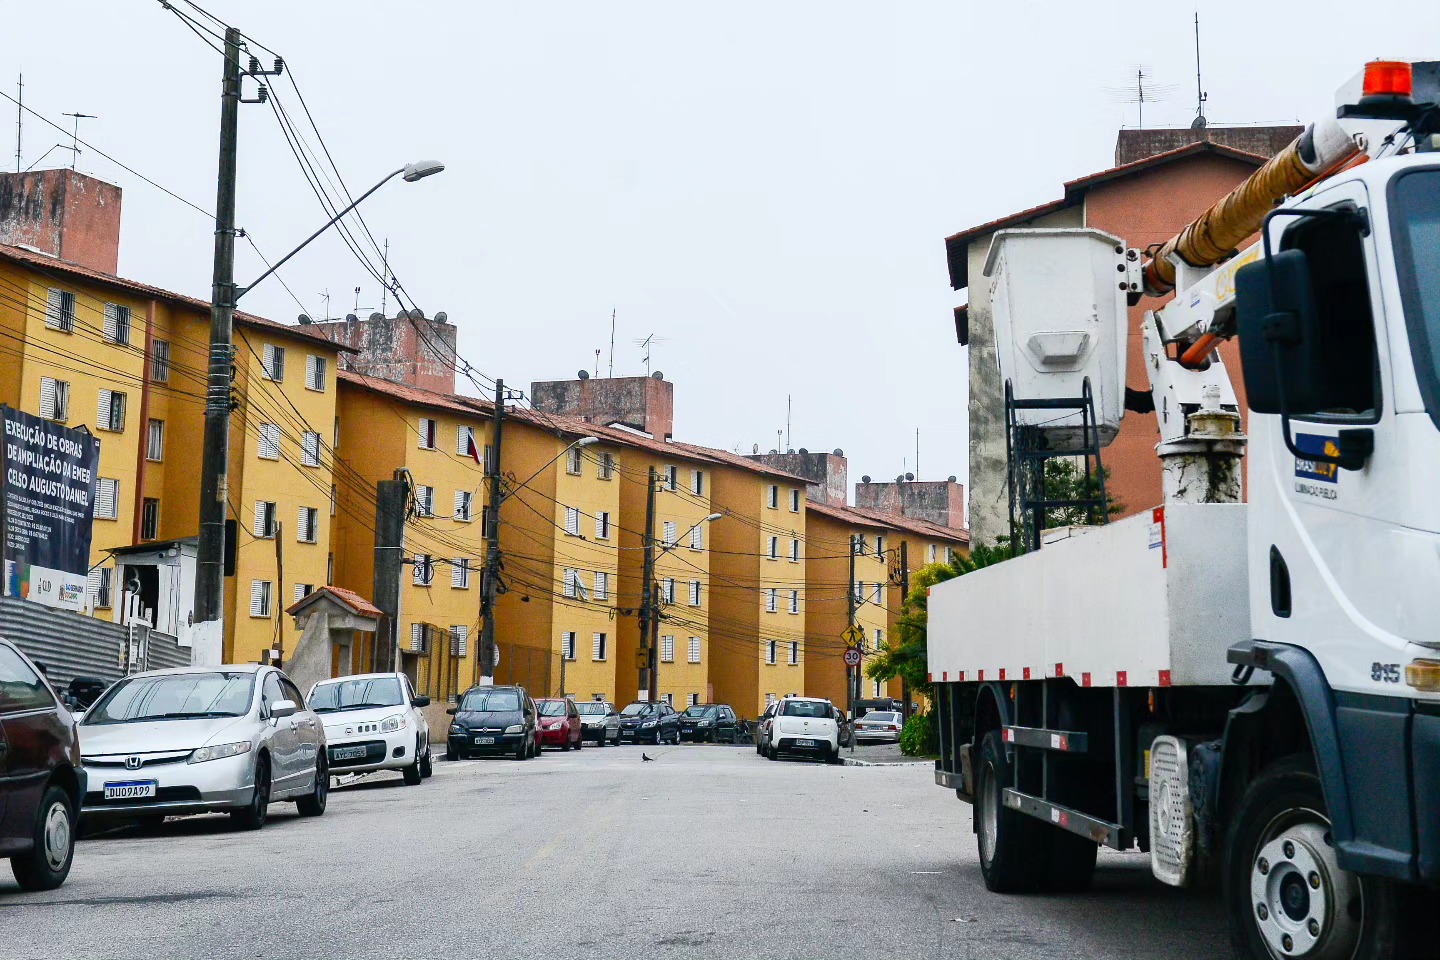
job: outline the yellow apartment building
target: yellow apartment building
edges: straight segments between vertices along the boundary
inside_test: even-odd
[[[885,523],[848,508],[811,502],[807,510],[806,533],[813,552],[807,566],[807,605],[804,629],[812,651],[804,688],[807,696],[825,697],[843,709],[850,703],[844,654],[847,645],[843,634],[852,623],[863,634],[862,658],[873,655],[890,635],[891,528]],[[873,697],[873,681],[862,681],[861,697]],[[883,686],[880,696],[888,695]]]
[[[412,485],[412,513],[404,528],[405,566],[402,574],[397,634],[402,666],[418,690],[439,703],[453,703],[459,694],[478,681],[481,574],[485,556],[484,523],[491,428],[488,406],[481,402],[345,372],[339,373],[338,424],[335,451],[338,466],[333,538],[335,583],[367,597],[375,597],[376,484],[403,471]],[[352,645],[350,664],[334,663],[336,674],[372,670],[370,648]]]

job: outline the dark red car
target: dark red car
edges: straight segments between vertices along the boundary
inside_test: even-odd
[[[538,742],[541,747],[552,746],[567,751],[583,747],[581,718],[573,701],[568,698],[548,698],[535,700],[538,716]]]
[[[63,884],[72,863],[80,805],[85,785],[75,719],[60,702],[39,668],[7,640],[0,639],[0,857],[8,857],[16,880],[24,890],[49,890]]]

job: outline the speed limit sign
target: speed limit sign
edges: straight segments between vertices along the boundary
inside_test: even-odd
[[[851,647],[846,650],[844,657],[844,661],[847,666],[857,666],[861,660],[860,652],[857,648]]]

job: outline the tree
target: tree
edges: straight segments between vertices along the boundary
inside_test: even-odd
[[[1098,499],[1100,492],[1100,478],[1093,471],[1087,479],[1083,472],[1077,458],[1055,457],[1044,461],[1045,499],[1068,499],[1075,500]],[[1045,528],[1075,525],[1085,525],[1095,522],[1092,512],[1083,507],[1051,507],[1046,510]],[[1113,517],[1125,510],[1120,499],[1111,496],[1108,501],[1108,516]],[[1109,469],[1103,469],[1105,480],[1109,482]]]

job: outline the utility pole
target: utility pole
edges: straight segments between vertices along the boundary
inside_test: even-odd
[[[648,472],[645,533],[643,542],[642,593],[639,618],[640,654],[641,663],[638,687],[638,691],[648,691],[647,700],[657,700],[657,679],[658,655],[653,638],[658,632],[658,608],[654,579],[655,575],[654,536],[657,472],[652,464]]]
[[[849,539],[850,544],[849,557],[849,588],[847,592],[847,631],[855,626],[857,609],[855,584],[856,564],[856,536],[852,534]],[[855,749],[854,723],[856,719],[855,713],[860,665],[850,667],[847,663],[847,709],[850,715],[851,727],[850,743],[852,755]]]
[[[276,616],[275,633],[275,645],[271,652],[272,664],[279,667],[284,663],[283,618],[284,575],[283,558],[283,522],[277,518],[275,523],[274,536],[276,567],[275,594],[272,598]]]
[[[493,410],[492,462],[489,466],[489,501],[485,509],[486,556],[481,595],[482,628],[479,661],[482,684],[493,683],[495,668],[495,607],[501,567],[499,536],[499,512],[502,498],[501,473],[505,391],[503,380],[497,380]]]
[[[902,540],[900,544],[900,570],[901,604],[899,612],[903,614],[904,605],[908,596],[909,584],[908,541]],[[901,678],[902,719],[908,721],[910,714],[910,694],[903,674]],[[892,637],[892,644],[896,639]]]
[[[404,545],[404,526],[408,507],[409,489],[403,473],[397,470],[394,479],[377,483],[375,556],[373,590],[375,605],[382,612],[371,653],[371,670],[378,672],[393,670],[397,658]]]
[[[195,616],[198,624],[216,624],[204,631],[223,643],[223,609],[225,524],[228,489],[229,420],[233,351],[232,334],[235,297],[234,258],[238,111],[241,95],[240,30],[228,27],[225,36],[212,291],[209,360],[205,414],[195,598]]]

